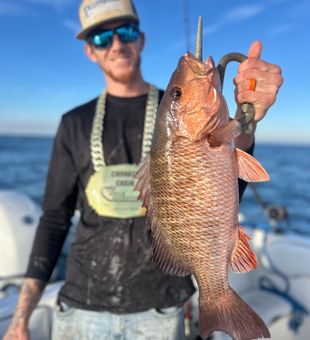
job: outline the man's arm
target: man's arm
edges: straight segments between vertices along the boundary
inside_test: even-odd
[[[32,313],[39,301],[46,284],[47,283],[36,279],[26,278],[23,283],[21,289],[15,312],[9,328],[3,340],[26,340],[30,339],[30,335],[28,327],[29,320]]]

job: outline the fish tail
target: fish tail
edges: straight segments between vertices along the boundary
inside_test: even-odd
[[[205,302],[201,301],[200,305],[199,320],[199,329],[201,337],[205,339],[215,331],[222,331],[227,333],[235,340],[246,340],[262,338],[270,338],[270,333],[264,322],[250,306],[244,301],[240,297],[235,291],[229,288],[229,290],[214,303],[210,301]]]

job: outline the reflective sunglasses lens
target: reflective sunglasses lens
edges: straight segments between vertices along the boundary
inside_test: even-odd
[[[138,29],[132,26],[120,26],[122,27],[118,27],[115,31],[118,35],[121,41],[125,43],[128,43],[136,41],[138,39],[139,33]]]
[[[120,40],[124,43],[128,43],[133,42],[137,40],[139,36],[139,29],[137,25],[131,24],[130,25],[126,25],[118,27],[112,30],[108,30],[100,32],[97,33],[90,37],[90,41],[95,47],[100,48],[106,48],[111,46],[112,44],[113,38],[113,34],[117,34]]]
[[[91,41],[93,45],[97,47],[104,48],[111,46],[112,42],[113,32],[111,31],[106,31],[104,32],[98,33],[91,37]]]

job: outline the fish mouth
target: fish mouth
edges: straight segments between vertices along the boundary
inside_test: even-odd
[[[200,77],[204,77],[211,73],[214,70],[215,66],[213,59],[210,57],[204,62],[202,62],[197,58],[193,55],[191,53],[187,52],[182,59],[183,59],[185,64],[189,67],[196,76]]]

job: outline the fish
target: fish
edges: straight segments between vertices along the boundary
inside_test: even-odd
[[[257,265],[256,257],[249,245],[249,237],[238,221],[239,197],[237,180],[240,178],[249,182],[265,181],[270,180],[267,172],[254,157],[235,147],[235,139],[241,132],[240,123],[235,119],[230,119],[227,104],[222,94],[219,74],[211,56],[204,63],[188,52],[180,58],[176,69],[172,75],[157,112],[150,153],[142,162],[136,176],[137,181],[135,190],[139,191],[139,197],[146,212],[147,219],[153,238],[153,260],[164,273],[181,276],[193,275],[197,283],[199,292],[199,330],[201,337],[205,339],[215,331],[224,331],[236,340],[246,340],[271,336],[269,331],[260,316],[229,286],[228,275],[229,268],[236,272],[247,272],[255,269]]]

